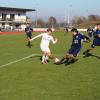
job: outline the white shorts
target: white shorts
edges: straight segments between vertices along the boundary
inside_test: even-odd
[[[41,51],[44,52],[50,53],[51,52],[49,47],[45,45],[40,45]]]

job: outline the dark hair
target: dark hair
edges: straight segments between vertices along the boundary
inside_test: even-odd
[[[72,31],[70,32],[74,32],[78,33],[78,30],[75,28],[74,28],[70,30]]]
[[[47,32],[51,31],[52,33],[52,29],[50,27],[49,29],[48,27]]]
[[[100,23],[97,23],[97,25],[100,25]]]

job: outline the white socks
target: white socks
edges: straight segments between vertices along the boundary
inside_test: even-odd
[[[47,62],[48,58],[48,56],[44,56],[43,54],[42,58],[42,62]]]
[[[45,62],[45,56],[43,54],[42,58],[42,62]]]
[[[48,60],[48,56],[46,56],[45,59],[46,62]]]

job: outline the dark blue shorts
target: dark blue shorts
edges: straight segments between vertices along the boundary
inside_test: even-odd
[[[27,33],[27,38],[30,38],[31,40],[32,35],[28,34]]]
[[[81,49],[81,47],[71,47],[68,52],[68,53],[73,55],[75,58],[80,51]]]
[[[93,48],[96,46],[100,46],[100,39],[96,39],[98,40],[94,39],[93,42],[94,43],[90,46]]]

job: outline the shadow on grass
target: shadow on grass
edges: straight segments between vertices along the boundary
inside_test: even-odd
[[[100,57],[92,54],[91,53],[87,53],[87,54],[83,56],[83,58],[92,57],[97,57],[95,58],[100,59]]]
[[[38,55],[35,56],[29,57],[31,58],[39,58],[39,60],[42,60],[42,56]]]

